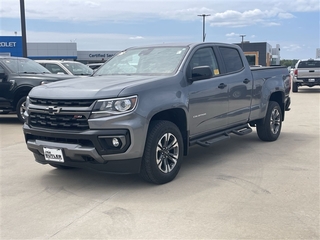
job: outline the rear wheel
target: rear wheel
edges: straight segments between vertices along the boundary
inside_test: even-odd
[[[292,92],[298,92],[298,87],[297,83],[293,82],[292,85]]]
[[[157,184],[163,184],[171,181],[175,178],[178,173],[180,169],[181,163],[183,156],[183,142],[181,133],[179,129],[176,125],[171,122],[167,121],[155,121],[151,122],[146,141],[144,155],[142,161],[140,176],[147,181]]]
[[[264,141],[276,141],[279,136],[281,131],[282,121],[282,112],[280,107],[278,103],[270,100],[266,115],[264,119],[259,121],[256,125],[257,131],[257,133],[260,139]]]
[[[21,120],[19,121],[23,123],[25,122],[25,118],[24,113],[26,110],[26,96],[22,96],[24,97],[21,97],[17,104],[16,108],[16,112],[19,120]]]

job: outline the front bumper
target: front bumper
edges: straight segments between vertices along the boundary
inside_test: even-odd
[[[142,156],[132,149],[132,142],[129,130],[123,129],[95,130],[88,130],[81,132],[75,132],[53,131],[41,129],[35,129],[31,128],[26,124],[24,124],[23,129],[27,146],[29,150],[33,152],[37,162],[44,164],[50,163],[82,168],[88,168],[105,172],[120,173],[137,173],[140,171],[141,159]],[[65,160],[63,163],[52,162],[44,159],[44,147],[61,149]],[[117,138],[121,144],[115,148],[112,144],[112,138]]]

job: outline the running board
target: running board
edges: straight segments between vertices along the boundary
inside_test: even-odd
[[[199,145],[203,147],[209,147],[213,145],[214,143],[225,140],[230,138],[230,134],[232,133],[240,136],[248,134],[252,132],[252,129],[246,124],[244,125],[243,125],[232,128],[213,134],[199,138],[196,140],[190,141],[190,145],[198,144]]]

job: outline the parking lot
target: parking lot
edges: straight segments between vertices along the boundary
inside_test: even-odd
[[[291,93],[291,111],[287,112],[280,138],[274,142],[261,142],[254,129],[253,133],[242,137],[233,135],[230,140],[221,142],[210,148],[192,147],[182,166],[180,172],[174,181],[164,185],[153,185],[145,182],[135,175],[111,175],[79,169],[65,170],[58,170],[49,166],[36,163],[31,152],[27,150],[23,137],[22,126],[14,115],[0,115],[1,209],[1,239],[319,239],[319,156],[320,88],[300,87],[298,93]]]

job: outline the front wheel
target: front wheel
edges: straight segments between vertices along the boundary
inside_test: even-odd
[[[264,141],[276,141],[279,136],[281,131],[282,121],[282,112],[280,107],[278,103],[270,100],[269,104],[265,118],[261,120],[256,124],[257,132],[259,138]]]
[[[24,113],[26,110],[26,96],[22,96],[24,97],[21,97],[17,104],[16,108],[16,112],[19,120],[21,120],[19,121],[23,123],[25,122],[25,118]]]
[[[174,123],[167,121],[154,121],[151,122],[146,141],[145,147],[140,174],[142,178],[149,182],[157,184],[163,184],[171,181],[175,178],[178,173],[180,169],[181,163],[183,156],[183,142],[181,133],[178,127]]]

